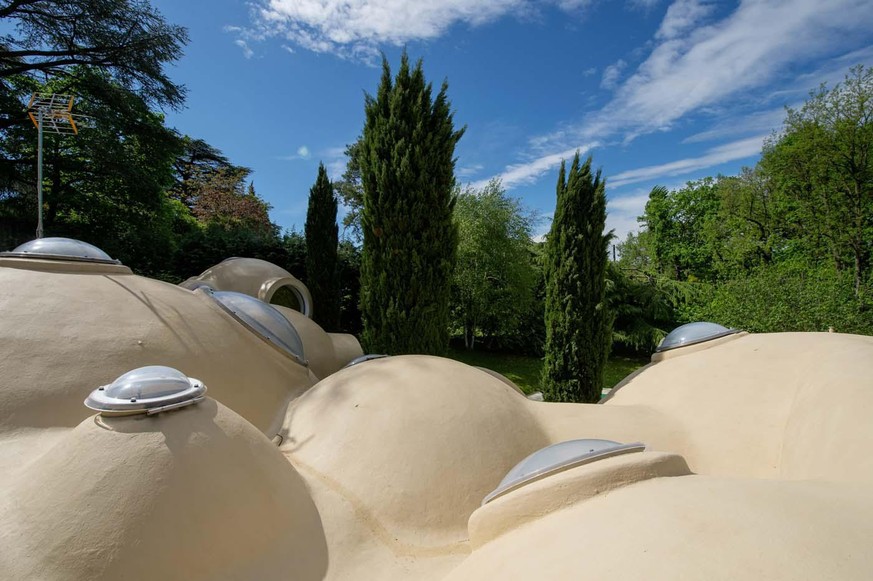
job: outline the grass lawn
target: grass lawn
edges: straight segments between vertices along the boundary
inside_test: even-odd
[[[484,367],[501,373],[512,381],[528,394],[539,391],[539,382],[542,366],[542,360],[531,356],[475,351],[471,352],[463,349],[449,349],[447,357],[475,366]],[[611,388],[635,370],[649,362],[648,358],[643,359],[618,356],[612,356],[607,364],[604,375],[604,388]]]

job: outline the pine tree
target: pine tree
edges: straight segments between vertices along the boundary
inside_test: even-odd
[[[607,253],[612,233],[604,233],[606,214],[605,184],[599,170],[592,176],[590,156],[581,166],[578,151],[567,176],[562,162],[557,185],[557,203],[552,227],[546,242],[545,272],[546,286],[546,340],[542,387],[546,399],[552,401],[597,402],[600,398],[603,381],[603,372],[611,344],[611,323],[605,301]]]
[[[340,299],[340,287],[338,273],[338,245],[337,200],[323,164],[320,164],[316,181],[310,191],[305,225],[307,286],[313,296],[314,306],[313,320],[328,331],[339,331]]]
[[[421,60],[412,69],[404,51],[399,71],[393,81],[387,60],[383,59],[382,77],[376,96],[366,96],[366,119],[360,146],[361,179],[364,191],[361,223],[363,238],[361,308],[364,326],[362,341],[367,351],[392,354],[411,353],[443,354],[448,344],[450,287],[457,246],[457,228],[453,222],[454,148],[465,129],[455,130],[445,81],[436,97],[432,99],[432,86],[425,81]]]

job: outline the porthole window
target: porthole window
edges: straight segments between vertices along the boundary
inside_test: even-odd
[[[304,302],[302,297],[296,289],[289,285],[283,285],[276,289],[270,299],[271,304],[282,306],[302,313],[304,310],[303,304]]]
[[[655,352],[661,352],[686,346],[696,344],[741,332],[737,329],[731,329],[715,323],[707,322],[696,322],[683,325],[670,332],[661,342]]]
[[[577,439],[554,444],[537,451],[525,458],[509,471],[494,491],[487,495],[482,502],[483,505],[498,497],[529,483],[562,471],[605,458],[646,450],[643,443],[622,444],[611,440],[593,439]]]
[[[0,253],[0,257],[26,258],[86,262],[108,264],[120,264],[120,261],[111,258],[107,253],[93,245],[74,239],[58,237],[50,237],[37,239],[21,244],[12,251]]]

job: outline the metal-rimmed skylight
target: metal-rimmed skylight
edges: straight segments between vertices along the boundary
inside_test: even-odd
[[[696,344],[734,334],[739,333],[741,330],[728,328],[718,324],[710,322],[694,322],[680,326],[669,333],[661,342],[655,352],[661,352],[686,346]]]
[[[154,414],[191,405],[202,401],[205,397],[206,387],[201,381],[187,376],[174,368],[156,365],[138,368],[124,374],[108,385],[100,387],[93,391],[84,402],[87,407],[104,415]]]
[[[645,450],[645,443],[622,444],[611,440],[593,439],[577,439],[554,444],[537,451],[525,458],[509,471],[494,491],[487,495],[482,501],[483,505],[496,498],[534,481],[578,466],[606,458]]]
[[[220,307],[258,336],[304,365],[308,364],[304,355],[303,342],[293,325],[277,309],[262,301],[246,294],[230,291],[214,291],[204,288],[203,290],[213,297]]]
[[[20,245],[10,252],[0,252],[0,257],[29,258],[109,264],[121,264],[119,260],[112,259],[107,253],[95,246],[85,242],[69,238],[57,237],[49,237],[32,240]]]

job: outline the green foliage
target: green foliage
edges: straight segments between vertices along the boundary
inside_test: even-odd
[[[454,149],[464,130],[455,131],[445,82],[434,99],[430,83],[425,82],[421,61],[412,69],[404,52],[397,76],[393,81],[387,60],[383,60],[382,78],[376,96],[367,96],[360,158],[364,200],[361,216],[363,239],[361,309],[364,323],[363,344],[369,352],[442,354],[448,345],[450,287],[457,244],[457,230],[453,221]]]
[[[498,180],[493,180],[480,191],[469,188],[458,196],[455,208],[455,219],[459,233],[458,260],[452,286],[454,327],[463,329],[466,348],[473,349],[479,332],[492,337],[507,337],[527,332],[520,327],[524,316],[531,308],[538,274],[533,262],[531,238],[534,218],[531,212],[525,210],[518,199],[509,198]]]
[[[364,194],[361,173],[361,144],[362,140],[360,136],[354,143],[347,146],[344,152],[347,158],[346,168],[340,179],[334,183],[334,187],[346,210],[346,214],[343,219],[344,233],[348,232],[351,239],[359,244],[362,240],[361,221]]]
[[[592,174],[590,156],[582,165],[577,152],[567,176],[563,162],[559,173],[555,216],[546,243],[545,266],[545,310],[546,340],[542,387],[544,395],[549,401],[594,402],[599,401],[604,369],[611,343],[610,314],[606,304],[606,278],[607,252],[612,233],[604,233],[606,217],[605,183],[599,172]]]
[[[617,347],[629,352],[642,354],[653,352],[665,335],[678,325],[678,309],[688,301],[689,284],[676,282],[664,276],[647,274],[641,271],[625,267],[623,254],[621,262],[609,264],[607,270],[607,300],[613,322],[612,330],[613,348]]]
[[[789,109],[783,131],[766,145],[761,166],[772,176],[776,188],[789,199],[788,218],[796,236],[803,239],[803,248],[812,258],[829,259],[838,271],[852,271],[855,294],[859,297],[864,281],[870,276],[873,247],[873,68],[853,67],[842,83],[829,90],[822,85],[798,111]]]
[[[181,58],[183,46],[188,40],[187,31],[182,27],[168,24],[159,12],[142,0],[17,0],[0,7],[0,23],[4,24],[4,30],[14,29],[14,33],[6,33],[0,42],[0,80],[15,77],[69,79],[80,85],[90,73],[99,72],[113,85],[133,93],[148,103],[178,107],[184,102],[184,89],[171,81],[164,71],[164,66]],[[20,113],[4,118],[8,122],[26,122],[26,117]],[[0,121],[0,127],[8,126]]]
[[[825,331],[832,328],[839,332],[873,335],[873,286],[867,284],[860,300],[855,297],[852,272],[839,272],[829,265],[814,267],[803,261],[789,261],[760,268],[747,275],[709,288],[700,300],[689,304],[684,316],[689,320],[706,320],[752,332]]]
[[[326,330],[331,332],[339,330],[340,320],[340,288],[338,276],[337,252],[338,248],[337,200],[323,164],[319,164],[317,180],[310,191],[305,228],[307,254],[306,259],[306,283],[316,302],[313,319]]]

